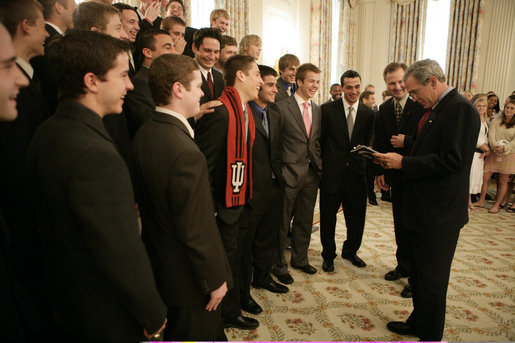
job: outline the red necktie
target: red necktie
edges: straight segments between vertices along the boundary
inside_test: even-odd
[[[208,71],[207,76],[207,82],[210,92],[211,92],[210,97],[213,98],[214,98],[214,84],[211,75],[210,71]]]
[[[431,112],[431,109],[429,109],[420,120],[418,124],[417,133],[417,138],[419,134],[427,119]]]

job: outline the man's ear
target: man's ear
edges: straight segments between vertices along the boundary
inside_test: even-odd
[[[143,48],[142,50],[142,54],[143,54],[145,58],[152,59],[152,50],[149,48]]]
[[[198,50],[195,44],[193,42],[192,46],[192,50],[194,54],[198,53]]]
[[[84,75],[83,80],[84,85],[86,89],[93,93],[98,93],[98,86],[100,81],[98,77],[94,74],[91,72],[89,72]]]
[[[172,94],[179,99],[182,99],[184,94],[184,88],[183,84],[179,82],[175,82],[172,86],[171,93]]]
[[[90,28],[90,31],[96,31],[100,32],[101,31],[97,28],[93,26],[93,27]]]
[[[242,82],[244,82],[245,78],[245,76],[246,76],[244,72],[240,70],[239,69],[236,73],[236,79],[237,79]]]

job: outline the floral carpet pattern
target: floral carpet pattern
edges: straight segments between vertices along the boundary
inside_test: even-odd
[[[356,268],[349,261],[339,258],[335,259],[335,272],[325,274],[321,269],[322,259],[319,232],[313,233],[309,252],[310,264],[318,269],[317,274],[309,275],[290,268],[290,272],[295,280],[287,294],[275,294],[262,289],[252,289],[252,296],[265,310],[258,316],[244,314],[260,320],[260,327],[250,331],[225,329],[229,341],[397,341],[416,340],[416,337],[401,336],[390,332],[386,329],[386,323],[393,320],[406,320],[412,309],[411,299],[404,299],[399,295],[408,280],[384,281],[384,274],[395,267],[395,246],[391,204],[378,200],[379,206],[368,206],[364,238],[359,255],[368,265],[364,268]],[[515,341],[515,215],[502,210],[497,214],[489,214],[486,209],[479,208],[470,213],[470,221],[462,230],[452,267],[447,302],[446,324],[443,339],[447,341]],[[336,230],[337,249],[341,249],[346,233],[344,217],[340,211]],[[319,217],[316,211],[315,223]]]

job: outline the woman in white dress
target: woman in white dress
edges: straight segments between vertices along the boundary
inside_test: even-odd
[[[490,150],[488,144],[488,135],[487,112],[488,105],[485,98],[479,97],[474,103],[479,113],[481,121],[481,125],[471,168],[470,177],[469,200],[469,209],[474,211],[474,207],[471,201],[471,194],[476,194],[480,193],[483,182],[484,158],[489,154]]]

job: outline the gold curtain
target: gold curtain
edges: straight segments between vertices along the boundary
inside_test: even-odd
[[[315,100],[319,104],[323,103],[328,96],[330,83],[331,69],[331,36],[332,14],[331,12],[332,6],[331,0],[311,0],[311,42],[310,61],[321,69],[320,84],[317,97]]]
[[[427,0],[415,0],[407,5],[403,5],[396,3],[392,3],[392,11],[391,13],[392,21],[390,57],[390,61],[401,62],[406,63],[408,66],[417,60],[421,58],[422,52],[426,13],[427,9]]]
[[[190,26],[191,24],[191,0],[183,0],[184,6],[184,18],[187,26]]]
[[[338,52],[337,57],[338,61],[337,66],[337,76],[341,75],[346,70],[356,68],[357,29],[357,14],[356,12],[357,0],[355,5],[351,7],[348,0],[340,0],[340,16],[338,36]]]
[[[230,20],[229,21],[229,26],[227,31],[227,35],[232,36],[239,42],[243,36],[249,34],[250,10],[250,0],[215,0],[215,8],[223,8],[228,12]]]
[[[448,79],[448,83],[461,91],[466,90],[471,90],[474,94],[476,87],[476,83],[479,66],[479,53],[480,37],[483,13],[483,0],[458,0],[451,2],[448,43],[446,65],[446,74]]]

